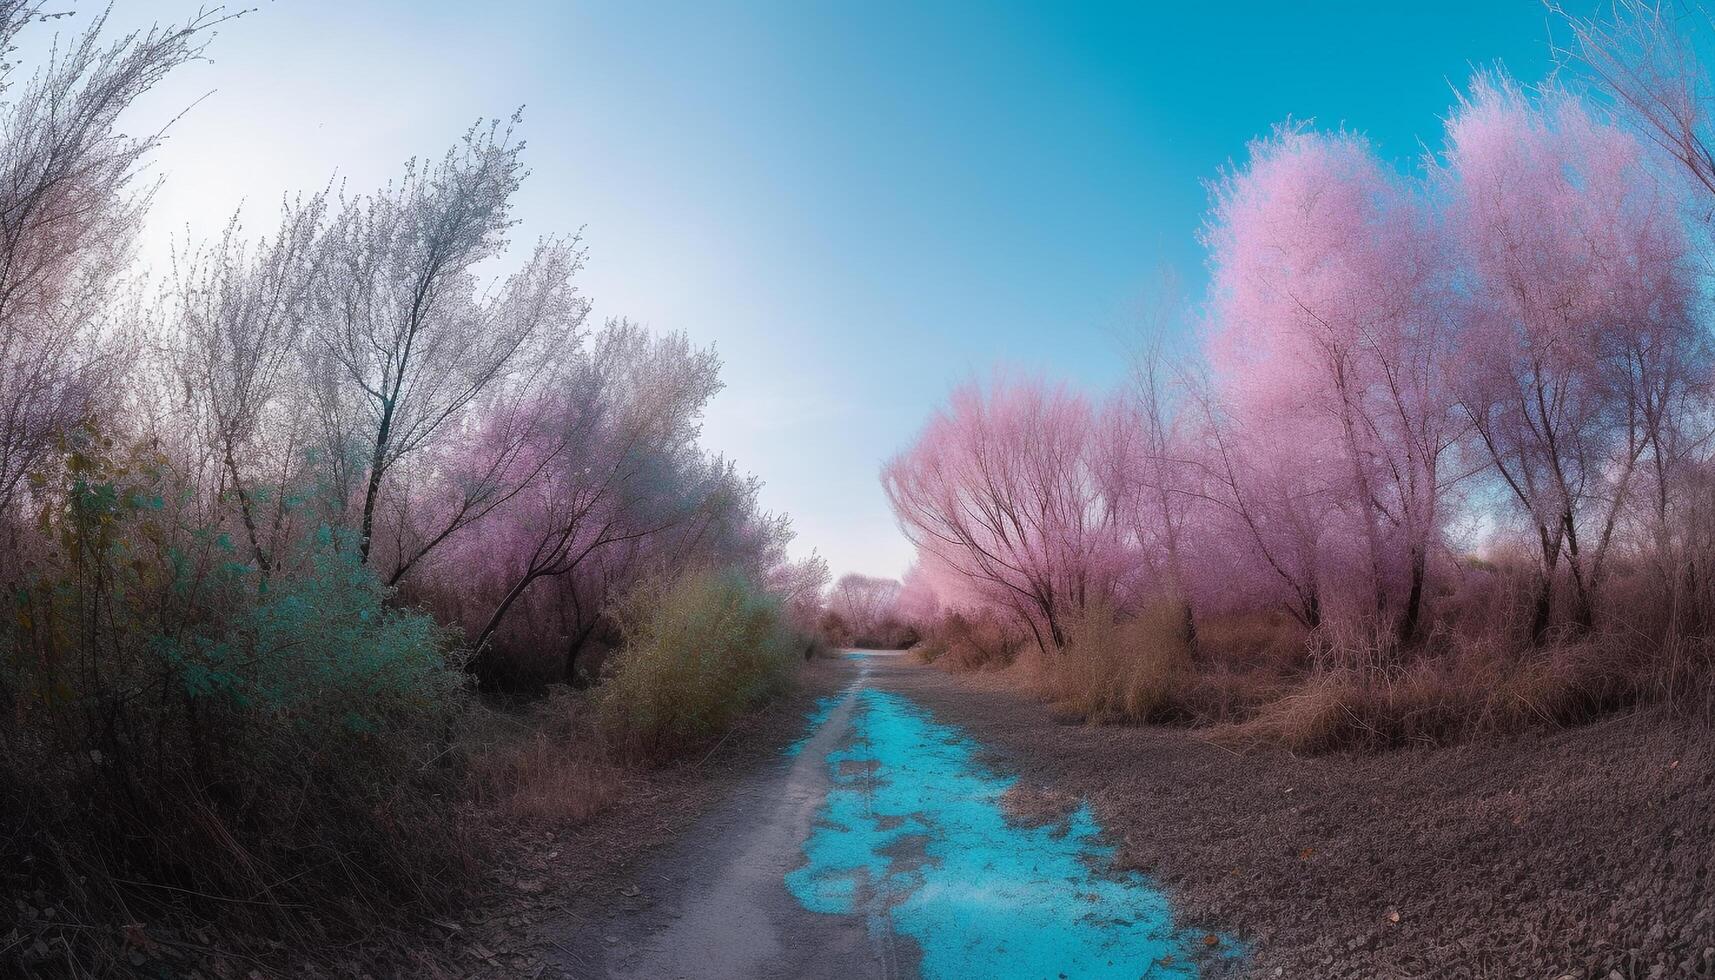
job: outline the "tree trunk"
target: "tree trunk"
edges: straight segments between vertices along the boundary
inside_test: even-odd
[[[578,656],[597,623],[593,620],[570,637],[563,665],[564,677],[567,683],[575,686],[577,682],[576,664]]]
[[[1547,527],[1539,522],[1539,541],[1542,554],[1542,577],[1539,590],[1536,598],[1531,630],[1531,643],[1539,646],[1543,641],[1550,623],[1552,611],[1552,596],[1561,545],[1561,538],[1558,532],[1551,536]]]
[[[253,512],[252,502],[242,483],[230,443],[227,441],[225,455],[226,465],[233,482],[234,491],[239,501],[242,521],[245,528],[260,571],[262,581],[266,583],[271,572],[270,560],[262,545]]]
[[[360,564],[367,564],[370,555],[374,520],[374,513],[382,480],[394,409],[394,402],[389,400],[384,406],[377,432],[375,445],[373,450],[361,521],[360,552]]]
[[[1408,593],[1399,628],[1399,641],[1402,648],[1408,647],[1417,640],[1420,625],[1426,574],[1426,550],[1414,544],[1410,558],[1409,581]]]

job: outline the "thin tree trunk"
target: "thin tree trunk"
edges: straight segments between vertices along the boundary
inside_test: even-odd
[[[266,582],[271,572],[270,562],[267,554],[261,543],[253,512],[252,502],[241,481],[229,441],[226,445],[225,461],[233,482],[234,491],[239,501],[242,520],[261,574],[262,581]]]
[[[1539,523],[1539,540],[1543,558],[1542,576],[1535,604],[1531,630],[1531,642],[1537,646],[1542,643],[1548,629],[1552,612],[1552,596],[1561,543],[1558,533],[1551,538],[1547,527]]]
[[[1426,575],[1426,552],[1424,548],[1414,544],[1410,555],[1409,584],[1408,593],[1399,628],[1399,641],[1402,648],[1410,646],[1418,637]]]
[[[377,432],[375,446],[373,451],[361,520],[360,553],[360,564],[367,564],[370,555],[374,520],[374,513],[383,477],[383,472],[393,416],[393,402],[389,401],[384,408]]]

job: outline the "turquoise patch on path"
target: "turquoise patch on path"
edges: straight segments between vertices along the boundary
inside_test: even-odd
[[[790,757],[798,756],[846,695],[842,694],[838,696],[817,698],[815,710],[805,715],[808,726],[806,734],[786,747],[783,753]]]
[[[902,695],[866,689],[853,707],[852,744],[827,756],[833,785],[803,850],[806,863],[786,875],[787,888],[806,909],[824,914],[866,914],[872,931],[890,930],[913,939],[922,950],[921,971],[926,978],[1196,977],[1188,936],[1175,932],[1167,899],[1139,874],[1112,869],[1112,849],[1098,842],[1099,827],[1086,804],[1065,820],[1034,828],[1007,820],[1001,798],[1016,780],[990,772],[975,760],[977,746],[954,728],[938,724]]]

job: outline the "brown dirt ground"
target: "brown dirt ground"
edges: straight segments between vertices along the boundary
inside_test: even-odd
[[[1121,866],[1142,870],[1170,895],[1184,929],[1216,931],[1245,945],[1249,954],[1228,968],[1239,976],[1298,978],[1498,978],[1625,980],[1715,977],[1715,732],[1646,711],[1574,729],[1374,755],[1295,756],[1275,749],[1237,751],[1182,729],[1066,725],[1005,674],[951,675],[901,660],[876,679],[880,687],[900,691],[988,747],[995,768],[1020,775],[1007,805],[1022,821],[1051,822],[1087,799],[1116,843]],[[398,938],[394,953],[365,957],[374,976],[572,978],[599,975],[603,944],[626,916],[652,900],[635,885],[644,865],[799,735],[813,700],[836,691],[845,677],[833,660],[810,665],[795,693],[751,717],[706,758],[631,777],[618,803],[581,827],[557,833],[519,834],[507,841],[470,911]]]
[[[805,719],[816,698],[836,692],[846,678],[835,660],[818,660],[803,667],[794,691],[743,720],[728,737],[707,752],[670,767],[631,774],[618,801],[583,825],[555,833],[517,833],[500,848],[499,859],[483,873],[483,892],[463,916],[428,924],[424,933],[392,960],[411,967],[409,975],[437,978],[534,978],[560,980],[598,975],[608,922],[652,900],[636,886],[635,879],[647,858],[675,840],[706,811],[762,766],[777,763],[782,747],[803,734]],[[576,964],[569,970],[554,964]]]
[[[1021,775],[1014,801],[1020,813],[1041,820],[1057,801],[1088,799],[1118,845],[1122,865],[1144,871],[1169,892],[1185,927],[1216,930],[1247,945],[1251,953],[1232,969],[1244,976],[1324,978],[1712,978],[1715,963],[1715,732],[1645,712],[1615,717],[1589,726],[1444,748],[1302,758],[1277,750],[1234,751],[1179,729],[1068,726],[1054,722],[1045,706],[996,677],[951,677],[936,669],[916,666],[895,671],[884,686],[902,691],[991,748],[998,768]]]
[[[783,747],[804,733],[806,718],[817,698],[836,693],[850,677],[842,661],[827,657],[804,665],[791,692],[742,719],[724,739],[674,765],[625,771],[617,797],[586,822],[552,831],[493,826],[474,828],[486,839],[487,861],[458,910],[438,918],[380,925],[344,950],[293,951],[273,942],[278,955],[256,960],[231,951],[237,946],[216,931],[192,964],[179,950],[174,963],[159,963],[135,976],[182,976],[189,980],[271,980],[276,977],[309,980],[376,980],[401,976],[431,980],[576,980],[601,975],[602,951],[612,920],[647,907],[651,899],[635,883],[647,860],[681,837],[702,815],[769,764],[778,764]]]

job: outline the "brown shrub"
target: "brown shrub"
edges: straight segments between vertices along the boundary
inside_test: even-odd
[[[1252,717],[1264,705],[1277,699],[1290,687],[1290,683],[1276,672],[1265,669],[1248,669],[1223,663],[1202,663],[1183,675],[1173,694],[1178,720],[1200,725],[1236,722]]]
[[[1304,628],[1285,615],[1271,612],[1252,611],[1207,617],[1197,622],[1197,654],[1199,659],[1227,664],[1237,669],[1264,668],[1278,672],[1300,669],[1307,663],[1308,648]]]
[[[1026,643],[1024,631],[1013,625],[992,617],[968,617],[956,612],[947,616],[929,630],[916,647],[916,656],[925,663],[934,662],[947,669],[958,671],[1004,668],[1012,663]]]
[[[1226,616],[1199,623],[1195,647],[1188,641],[1180,608],[1170,604],[1156,604],[1136,616],[1122,617],[1105,607],[1093,607],[1069,626],[1066,649],[1034,661],[1037,688],[1051,703],[1057,716],[1099,723],[1212,724],[1246,719],[1286,689],[1291,668],[1304,661],[1304,633],[1297,625],[1266,613]]]
[[[1671,638],[1661,646],[1643,681],[1648,696],[1667,704],[1676,715],[1715,723],[1715,642],[1709,639],[1680,637]]]
[[[910,651],[917,661],[923,664],[933,664],[947,652],[948,647],[944,640],[937,637],[931,637],[920,640]]]
[[[548,827],[577,825],[600,813],[619,797],[622,786],[621,771],[601,760],[536,731],[480,759],[473,777],[472,800],[503,822]]]

